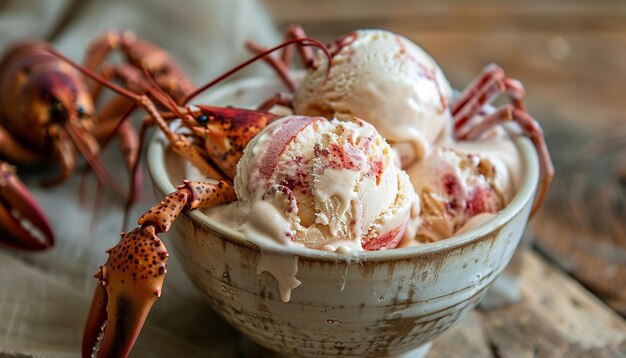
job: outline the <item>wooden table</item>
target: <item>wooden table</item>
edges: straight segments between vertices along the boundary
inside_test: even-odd
[[[424,47],[440,64],[454,87],[463,88],[487,63],[496,62],[512,77],[522,80],[527,89],[529,110],[543,125],[556,168],[557,174],[548,199],[541,213],[532,223],[527,236],[535,240],[534,249],[523,254],[521,273],[522,301],[509,307],[490,311],[475,311],[459,325],[435,341],[430,357],[470,356],[493,357],[542,356],[626,356],[626,190],[626,15],[626,2],[612,0],[594,1],[574,0],[505,2],[492,0],[471,1],[353,0],[330,1],[264,0],[281,29],[293,23],[301,24],[310,35],[328,42],[357,28],[384,28],[404,35]]]

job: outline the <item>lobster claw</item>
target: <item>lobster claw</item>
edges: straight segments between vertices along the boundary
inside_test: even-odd
[[[34,198],[17,176],[12,166],[4,162],[0,162],[0,243],[16,248],[28,250],[44,250],[54,245],[54,235],[50,225],[46,217]]]
[[[151,307],[160,295],[166,271],[168,252],[164,245],[156,235],[154,226],[138,227],[129,233],[123,233],[120,243],[107,251],[109,257],[106,263],[96,275],[99,282],[93,297],[83,336],[82,351],[83,358],[95,355],[101,357],[126,357],[133,347]]]

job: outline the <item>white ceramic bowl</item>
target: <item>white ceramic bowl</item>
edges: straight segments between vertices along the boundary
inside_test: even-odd
[[[262,250],[241,235],[210,219],[199,211],[183,213],[167,238],[194,284],[205,294],[212,308],[237,329],[254,341],[273,350],[292,356],[388,356],[409,352],[413,356],[428,343],[462,317],[484,296],[486,290],[509,262],[525,228],[539,178],[537,154],[531,142],[524,137],[518,136],[514,139],[524,165],[519,191],[510,204],[493,219],[471,231],[439,242],[407,248],[365,253],[356,261],[350,261],[340,254],[306,249]],[[202,103],[215,105],[253,106],[280,89],[276,80],[256,78],[235,82],[212,92]],[[170,152],[162,136],[158,135],[150,142],[148,153],[149,170],[159,197],[172,192],[182,179],[183,166],[178,158]],[[286,303],[281,301],[276,279],[268,273],[256,274],[256,267],[261,255],[274,255],[275,259],[297,257],[297,277],[303,284],[292,291],[291,300]]]

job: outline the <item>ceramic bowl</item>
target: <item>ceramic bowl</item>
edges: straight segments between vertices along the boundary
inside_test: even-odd
[[[308,249],[263,249],[240,234],[210,219],[200,211],[184,212],[166,239],[195,285],[205,294],[211,307],[233,326],[250,339],[270,349],[289,356],[340,356],[349,357],[405,355],[413,357],[427,350],[431,341],[468,313],[485,294],[488,287],[503,270],[511,258],[526,226],[538,181],[539,171],[537,154],[530,141],[518,135],[514,139],[522,160],[524,169],[518,192],[509,205],[491,220],[471,231],[439,242],[407,248],[365,253],[353,261],[339,254]],[[208,104],[252,107],[281,89],[276,80],[256,78],[232,83],[213,92],[201,102]],[[172,192],[182,179],[184,168],[179,158],[172,154],[162,136],[158,135],[150,142],[148,154],[149,171],[159,198]],[[289,302],[281,301],[276,279],[266,272],[257,275],[256,268],[261,255],[269,255],[276,260],[297,260],[297,278],[303,283],[293,290]]]

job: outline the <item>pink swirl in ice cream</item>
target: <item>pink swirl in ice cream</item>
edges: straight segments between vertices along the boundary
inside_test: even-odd
[[[370,124],[360,120],[346,121],[330,120],[320,117],[288,116],[271,124],[251,141],[238,165],[235,187],[240,207],[254,207],[247,217],[246,228],[258,234],[272,232],[272,240],[302,245],[312,248],[334,251],[355,250],[375,250],[395,247],[401,238],[408,221],[409,213],[414,197],[413,190],[407,175],[394,164],[391,148]],[[268,221],[270,217],[275,219],[274,227]],[[267,215],[255,215],[256,210]]]

